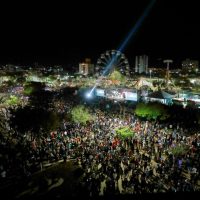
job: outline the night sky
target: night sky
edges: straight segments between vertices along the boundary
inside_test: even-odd
[[[1,7],[1,28],[0,47],[1,51],[0,56],[0,63],[31,64],[35,62],[50,64],[63,64],[67,66],[78,63],[86,57],[90,57],[95,64],[97,59],[106,50],[118,48],[125,37],[141,15],[148,4],[151,0],[132,0],[108,1],[103,0],[83,1],[73,1],[65,1],[66,4],[55,4],[51,3],[45,4],[33,4],[29,3],[26,5],[13,4],[7,5]],[[176,63],[187,57],[199,59],[200,34],[199,25],[200,14],[199,10],[198,1],[194,0],[182,1],[184,0],[158,0],[135,36],[132,38],[124,52],[130,62],[133,63],[135,55],[146,54],[150,56],[150,61],[153,65],[160,58],[172,58]]]

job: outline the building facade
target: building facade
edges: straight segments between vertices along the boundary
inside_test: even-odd
[[[146,73],[147,75],[148,71],[148,56],[146,55],[142,55],[140,56],[136,56],[135,59],[135,72],[140,74],[142,73]]]
[[[91,59],[87,58],[86,58],[84,62],[79,63],[79,73],[83,75],[87,75],[85,76],[89,75],[93,75],[94,71],[94,64],[91,63]]]
[[[188,58],[182,61],[182,69],[187,71],[192,72],[192,71],[197,72],[199,69],[199,61],[197,60],[191,60]]]

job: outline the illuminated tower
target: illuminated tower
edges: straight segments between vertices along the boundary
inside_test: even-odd
[[[148,73],[148,57],[147,55],[144,55],[140,56],[136,56],[135,61],[135,72],[138,73]]]
[[[170,75],[169,74],[169,64],[174,62],[172,61],[174,60],[167,59],[162,62],[167,63],[166,76],[166,86],[168,87]]]

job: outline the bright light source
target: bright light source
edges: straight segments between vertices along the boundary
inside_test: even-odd
[[[91,98],[92,96],[91,92],[87,93],[86,96],[87,98]]]

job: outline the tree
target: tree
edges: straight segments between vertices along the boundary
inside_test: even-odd
[[[41,127],[44,131],[48,133],[48,132],[57,130],[60,125],[60,118],[58,114],[54,112],[50,111],[48,112],[46,112],[43,118],[42,122]]]
[[[154,120],[158,119],[163,120],[167,119],[168,117],[169,119],[168,109],[167,111],[167,106],[164,105],[159,103],[154,102],[152,103],[141,103],[137,104],[135,111],[135,113],[137,116],[147,118],[149,120],[153,119]]]
[[[174,147],[171,148],[171,153],[175,156],[179,156],[183,155],[187,153],[189,149],[189,147],[184,144],[180,145],[178,145]]]
[[[123,127],[116,129],[117,136],[118,135],[123,139],[125,139],[129,137],[134,137],[135,135],[133,131],[128,127],[124,126],[126,127]]]
[[[45,86],[43,83],[37,82],[31,82],[27,83],[24,87],[24,94],[27,95],[31,95],[35,93],[36,92],[43,90]]]
[[[38,108],[34,108],[27,106],[23,108],[20,107],[15,110],[16,109],[11,109],[11,115],[10,122],[10,126],[16,130],[20,133],[25,133],[29,131],[36,136],[41,133],[41,129],[42,129],[44,133],[48,133],[50,131],[55,130],[59,127],[60,123],[60,119],[57,113]]]
[[[119,81],[122,85],[126,80],[125,76],[120,73],[119,71],[115,70],[110,74],[109,79],[110,77],[110,81],[111,79],[114,83],[114,81]]]
[[[200,127],[199,126],[198,114],[200,117],[199,113],[199,109],[193,108],[195,107],[187,106],[184,108],[183,109],[183,105],[178,105],[172,104],[174,105],[169,106],[169,109],[170,121],[174,123],[175,124],[181,124],[181,126],[187,129],[190,129],[189,134],[193,134],[192,133],[191,129],[195,129]]]
[[[34,107],[45,109],[47,110],[52,107],[52,102],[53,104],[55,97],[55,93],[57,92],[52,91],[38,90],[40,91],[36,91],[30,96],[29,100],[29,104],[33,106]]]
[[[91,120],[92,118],[91,114],[90,114],[88,109],[85,107],[81,105],[74,107],[71,111],[71,117],[72,121],[79,124],[79,123],[84,124],[86,124],[86,122]]]
[[[21,100],[19,99],[20,98],[14,95],[11,95],[5,102],[6,105],[11,106],[20,104]]]

